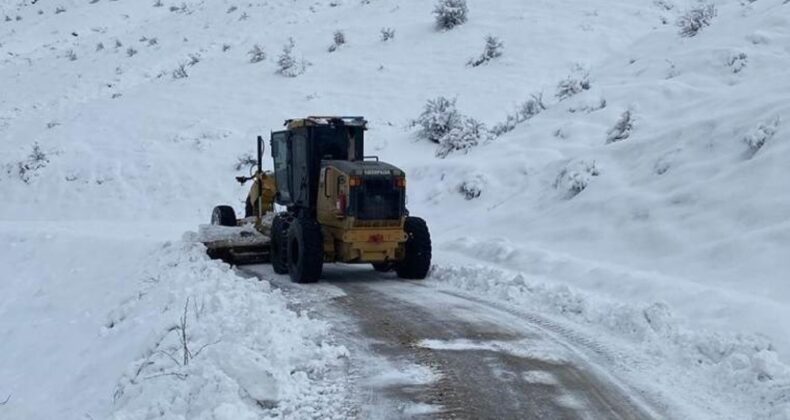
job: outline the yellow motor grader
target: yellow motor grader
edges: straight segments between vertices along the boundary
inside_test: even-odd
[[[237,177],[238,182],[254,181],[246,201],[245,218],[238,220],[232,207],[225,205],[214,207],[211,229],[226,229],[228,235],[217,234],[204,241],[211,256],[235,263],[270,261],[276,274],[289,274],[294,283],[318,282],[325,262],[370,263],[378,271],[395,271],[399,277],[409,279],[424,279],[431,265],[431,242],[428,227],[423,219],[410,216],[406,207],[406,179],[403,171],[392,165],[364,155],[364,140],[367,123],[363,117],[308,117],[286,120],[284,130],[271,133],[270,148],[274,164],[274,172],[262,171],[263,138],[259,136],[257,165],[250,177]],[[275,213],[275,203],[285,210]]]

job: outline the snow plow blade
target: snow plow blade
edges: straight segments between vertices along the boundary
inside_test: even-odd
[[[237,265],[266,263],[270,261],[270,238],[259,232],[252,226],[233,227],[210,225],[200,225],[199,232],[200,241],[206,246],[209,257],[213,259],[220,259],[228,263]]]

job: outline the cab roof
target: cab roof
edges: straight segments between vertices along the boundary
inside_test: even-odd
[[[367,128],[367,121],[361,116],[309,116],[304,118],[290,119],[285,121],[284,125],[289,129],[307,126],[319,126],[342,125],[354,127],[362,127],[363,130]]]

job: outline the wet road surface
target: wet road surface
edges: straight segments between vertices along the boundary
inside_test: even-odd
[[[591,366],[579,358],[571,343],[563,343],[529,317],[485,301],[425,285],[418,281],[402,281],[389,274],[376,273],[371,269],[338,265],[326,265],[321,283],[306,285],[292,284],[287,276],[276,276],[267,265],[243,267],[242,274],[268,280],[290,298],[295,310],[306,311],[313,317],[330,321],[339,343],[348,347],[351,353],[354,394],[358,406],[354,410],[360,418],[521,419],[640,419],[661,417],[632,391],[603,374],[600,366]]]

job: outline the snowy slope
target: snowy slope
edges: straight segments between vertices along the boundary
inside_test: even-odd
[[[14,356],[0,361],[0,378],[30,376],[31,381],[0,381],[0,402],[9,393],[20,416],[45,418],[61,409],[70,414],[119,412],[121,417],[146,408],[157,388],[139,390],[113,403],[112,394],[155,341],[149,330],[178,320],[186,297],[215,292],[232,300],[255,285],[225,287],[214,280],[233,282],[229,273],[204,278],[198,293],[184,280],[148,293],[171,293],[179,297],[153,297],[133,312],[165,307],[164,313],[150,318],[135,312],[140,325],[121,339],[101,327],[120,304],[147,287],[139,273],[159,267],[147,256],[161,252],[161,242],[206,221],[212,206],[223,201],[240,208],[244,190],[233,183],[237,156],[252,151],[254,136],[280,127],[284,118],[312,114],[363,114],[371,121],[368,150],[404,168],[409,176],[409,210],[429,220],[436,249],[436,282],[491,292],[489,268],[520,274],[528,284],[568,290],[582,309],[559,313],[595,331],[642,346],[660,347],[667,361],[701,387],[724,374],[723,386],[700,391],[709,401],[730,400],[734,419],[753,414],[781,416],[789,401],[786,363],[790,362],[790,262],[790,189],[788,129],[790,118],[790,5],[780,0],[717,1],[717,16],[693,38],[680,37],[675,21],[698,2],[664,1],[550,2],[470,1],[469,22],[448,32],[435,31],[429,2],[388,0],[321,2],[275,0],[241,3],[222,1],[162,2],[64,0],[57,4],[2,0],[0,6],[0,175],[2,254],[0,335]],[[504,135],[470,150],[438,159],[433,144],[418,139],[408,123],[419,115],[426,100],[439,96],[456,97],[459,110],[493,126],[539,91],[548,109]],[[657,303],[675,332],[647,339],[607,317],[644,320]],[[49,411],[41,411],[34,384],[56,376],[61,390],[90,385],[96,391],[72,402],[70,392],[51,397]],[[296,58],[305,61],[305,73],[291,79],[276,74],[278,54],[292,36]],[[481,53],[487,33],[504,41],[503,56],[474,69],[465,62]],[[588,71],[591,88],[562,101],[554,95],[559,81]],[[628,139],[607,144],[608,133],[627,110],[634,119]],[[295,320],[278,297],[261,286],[257,289],[282,319]],[[215,340],[216,327],[239,314],[220,308],[205,335]],[[322,327],[303,320],[290,339],[314,336]],[[196,252],[180,242],[167,255],[178,260]],[[343,30],[348,43],[329,53],[333,31]],[[463,184],[480,188],[480,197],[469,200],[458,189]],[[258,43],[267,59],[251,64],[248,52]],[[17,321],[39,323],[43,334],[27,334]],[[222,270],[209,262],[194,260],[188,270]],[[89,375],[49,369],[57,365],[81,366]],[[395,38],[382,43],[378,31],[386,26],[395,29]],[[62,347],[59,352],[30,353],[36,346]],[[102,348],[132,345],[111,357]],[[36,143],[47,158],[30,159]],[[317,350],[309,342],[299,347],[305,355]],[[172,77],[181,63],[189,77]],[[320,360],[331,367],[335,352]],[[51,303],[36,307],[41,294]],[[92,366],[94,356],[109,360]]]

